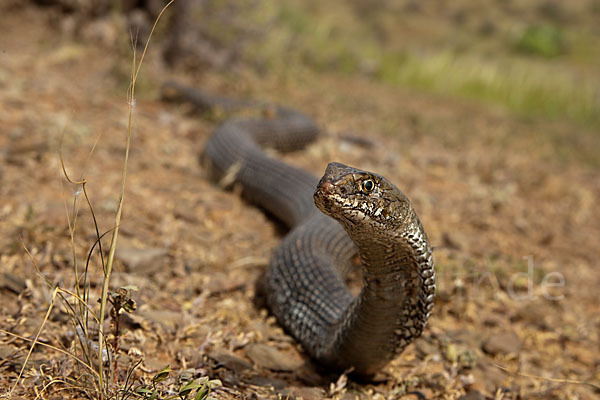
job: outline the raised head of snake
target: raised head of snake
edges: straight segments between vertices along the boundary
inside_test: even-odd
[[[394,234],[401,234],[416,216],[409,200],[396,186],[380,175],[350,167],[343,164],[334,162],[329,164],[324,175],[321,179],[314,195],[315,204],[325,214],[339,221],[346,229],[351,237],[360,233],[365,233],[376,236],[382,235],[387,238]]]
[[[435,289],[435,283],[432,253],[426,235],[409,199],[394,185],[382,176],[337,163],[330,163],[314,194],[315,205],[324,213],[340,222],[359,250],[363,276],[363,287],[357,298],[345,311],[342,326],[337,335],[337,358],[330,363],[353,366],[360,374],[367,375],[374,373],[421,334],[432,309]]]

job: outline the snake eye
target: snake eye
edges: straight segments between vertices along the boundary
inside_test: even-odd
[[[364,192],[371,192],[375,188],[375,184],[373,180],[371,179],[366,179],[368,180],[364,180],[361,185]]]

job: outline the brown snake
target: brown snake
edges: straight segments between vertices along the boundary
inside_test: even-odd
[[[424,230],[409,199],[395,186],[382,176],[337,163],[330,163],[320,181],[309,173],[267,156],[261,147],[268,146],[285,151],[300,148],[317,137],[318,128],[311,119],[295,111],[278,107],[271,118],[244,119],[230,118],[220,125],[208,140],[201,157],[214,180],[219,181],[227,177],[242,188],[243,195],[285,223],[290,230],[274,253],[263,286],[269,307],[282,326],[294,336],[317,363],[338,370],[352,369],[356,375],[371,377],[421,334],[432,311],[435,289],[435,274],[431,248]],[[168,84],[166,88],[167,97],[189,102],[204,110],[214,107],[235,108],[245,103],[216,97],[176,84]],[[352,267],[352,260],[358,251],[364,283],[358,296],[352,296],[344,282],[345,275]]]

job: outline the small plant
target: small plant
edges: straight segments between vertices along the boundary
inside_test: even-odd
[[[565,46],[562,33],[557,27],[550,25],[541,25],[539,26],[528,26],[519,36],[515,44],[516,49],[525,53],[550,58],[560,56],[565,50]]]
[[[166,366],[153,377],[151,383],[147,385],[142,384],[135,390],[135,394],[146,400],[153,400],[158,399],[165,400],[178,399],[185,400],[189,399],[200,400],[206,400],[215,399],[210,396],[211,390],[222,385],[221,381],[217,379],[211,380],[205,376],[198,378],[193,378],[193,370],[187,370],[182,372],[179,378],[179,388],[176,394],[168,395],[164,393],[171,391],[166,387],[161,389],[160,384],[166,381],[172,371],[171,366]]]
[[[135,301],[131,297],[131,292],[139,290],[134,286],[125,286],[127,287],[122,287],[113,292],[109,292],[108,300],[112,306],[110,311],[111,321],[110,320],[111,333],[108,339],[112,342],[113,364],[113,372],[118,371],[118,356],[121,332],[120,327],[120,319],[123,312],[131,313],[136,310],[137,306]],[[114,383],[118,375],[114,374],[113,381]]]

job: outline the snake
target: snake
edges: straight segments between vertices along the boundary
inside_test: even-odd
[[[260,207],[287,226],[288,232],[274,251],[260,287],[270,310],[284,328],[295,338],[318,365],[330,370],[349,371],[359,377],[372,378],[422,333],[431,314],[435,296],[435,271],[431,246],[413,205],[406,195],[383,176],[336,162],[329,162],[321,178],[269,155],[263,150],[270,147],[283,152],[301,149],[318,138],[321,131],[313,119],[295,110],[280,106],[271,106],[268,114],[257,117],[229,117],[218,125],[208,139],[199,157],[210,178],[227,186],[238,186],[244,198]],[[191,87],[172,82],[165,85],[166,99],[188,102],[200,110],[209,110],[215,107],[230,110],[256,104],[215,96]],[[362,287],[357,295],[353,295],[346,282],[347,275],[356,267],[357,254],[362,274]]]

